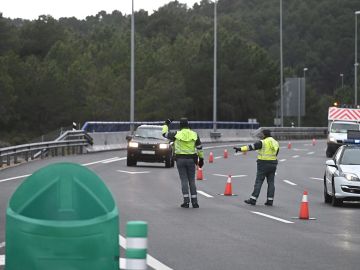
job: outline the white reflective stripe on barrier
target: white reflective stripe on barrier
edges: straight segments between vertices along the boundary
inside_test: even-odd
[[[128,237],[127,240],[126,244],[126,248],[143,249],[147,249],[147,238],[136,238]]]
[[[147,264],[145,259],[130,259],[126,258],[126,270],[140,270],[147,269]]]
[[[308,195],[303,195],[302,202],[308,202]]]

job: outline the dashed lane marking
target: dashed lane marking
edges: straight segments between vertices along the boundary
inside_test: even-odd
[[[116,170],[119,172],[131,174],[143,174],[150,173],[150,171],[130,171]]]
[[[204,196],[209,198],[213,198],[213,196],[206,193],[202,191],[199,190],[196,192]]]
[[[283,162],[287,160],[286,159],[283,159],[279,160],[279,162]]]
[[[1,242],[0,244],[0,248],[6,247],[5,246],[5,242]]]
[[[109,163],[123,160],[127,159],[128,158],[124,157],[121,158],[118,157],[107,161],[101,162],[104,164],[105,164]]]
[[[307,155],[311,155],[315,153],[316,152],[308,152]]]
[[[222,156],[217,156],[213,159],[218,159],[222,158]]]
[[[14,180],[27,177],[31,175],[29,174],[27,175],[25,175],[14,177],[9,178],[0,180],[0,183],[3,182]]]
[[[0,255],[0,266],[5,265],[5,255]]]
[[[291,185],[295,186],[298,185],[288,180],[283,180],[283,182],[284,182]]]
[[[310,178],[310,179],[322,181],[325,180],[323,178],[311,177]]]
[[[113,160],[119,158],[117,157],[112,157],[114,158],[110,158],[106,159],[93,162],[82,164],[82,166],[87,166],[95,164],[102,163]]]
[[[287,220],[286,220],[273,216],[263,213],[259,212],[251,211],[252,213],[262,216],[272,219],[288,224],[292,224],[295,223]]]
[[[292,156],[292,158],[298,158],[300,156],[298,155],[294,155],[296,156]]]

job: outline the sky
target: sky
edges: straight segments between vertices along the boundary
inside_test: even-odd
[[[3,17],[10,18],[19,18],[32,20],[37,19],[39,15],[50,15],[56,19],[63,17],[75,17],[79,19],[84,19],[90,15],[96,15],[99,11],[104,10],[108,13],[112,13],[113,10],[118,10],[125,14],[131,14],[132,0],[52,0],[0,0],[0,13],[3,13]],[[134,10],[136,11],[142,9],[146,10],[150,14],[155,10],[171,1],[169,0],[134,0]],[[188,8],[192,7],[194,3],[201,1],[199,0],[178,0],[180,3],[187,4]]]

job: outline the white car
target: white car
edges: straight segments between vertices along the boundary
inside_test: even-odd
[[[330,203],[334,206],[341,206],[344,201],[360,201],[360,145],[355,145],[350,144],[339,147],[332,159],[326,161],[326,168],[324,178],[324,199],[326,203]]]

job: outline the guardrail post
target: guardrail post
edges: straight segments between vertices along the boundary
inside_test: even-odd
[[[148,227],[147,222],[141,221],[128,221],[126,228],[126,235],[127,239],[126,244],[126,270],[143,270],[147,269],[147,264],[146,260],[147,254],[147,243]]]
[[[10,160],[11,158],[9,154],[7,157],[7,165],[10,166]]]
[[[3,165],[3,158],[4,157],[0,156],[0,167],[4,166]],[[0,152],[0,154],[1,154],[1,153]]]
[[[14,157],[14,164],[15,164],[19,163],[17,161],[17,154],[15,152]]]

